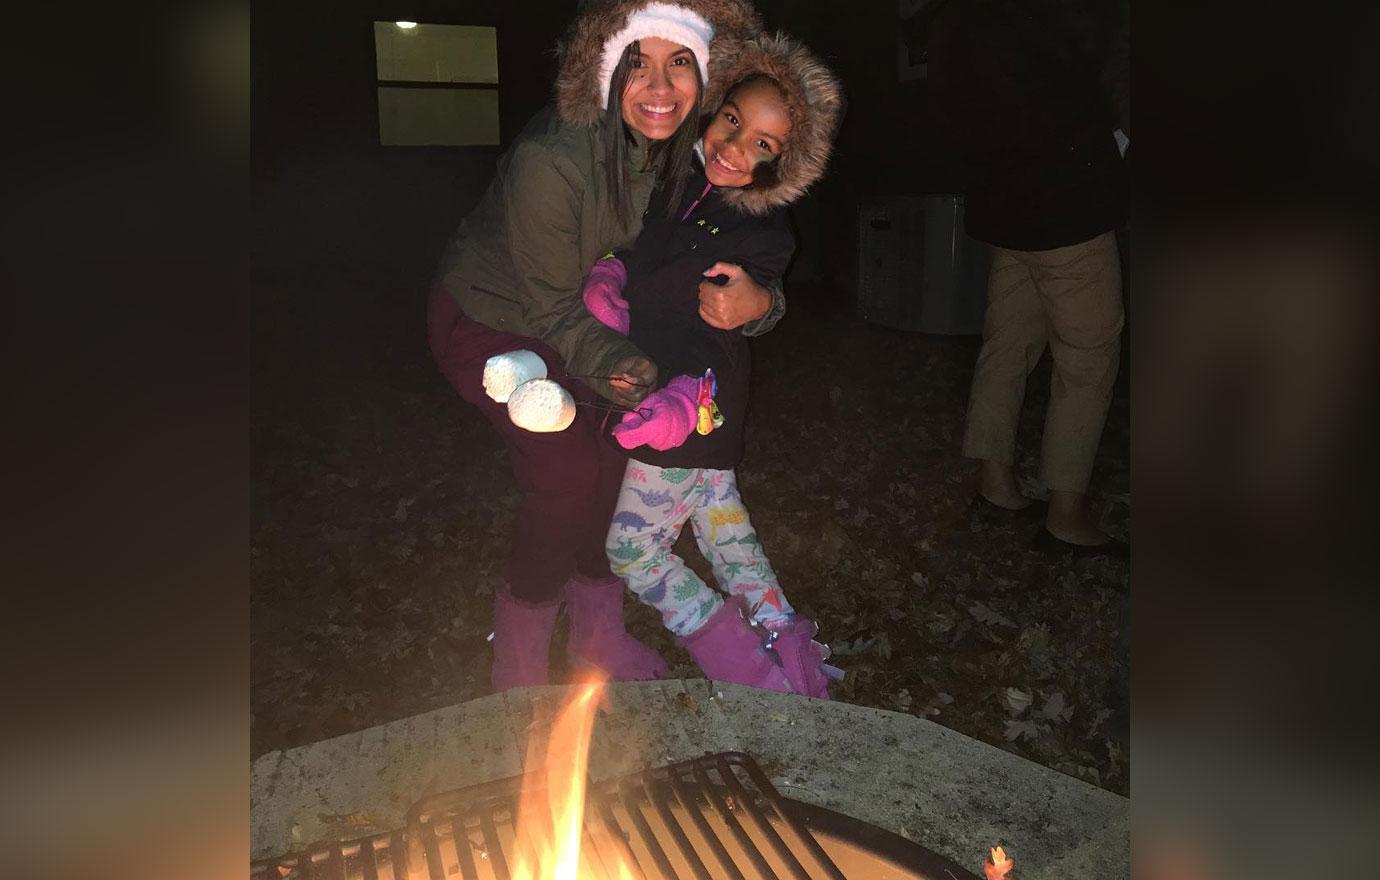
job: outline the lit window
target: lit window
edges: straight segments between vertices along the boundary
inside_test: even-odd
[[[495,27],[487,27],[389,22],[374,22],[378,88],[380,143],[386,145],[499,145],[498,71]]]

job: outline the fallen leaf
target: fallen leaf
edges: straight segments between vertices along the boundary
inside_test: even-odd
[[[1033,696],[1032,692],[1009,686],[1002,694],[1002,701],[1011,715],[1020,715],[1033,703]]]
[[[1005,725],[1005,736],[1008,741],[1015,741],[1022,738],[1037,739],[1044,730],[1043,726],[1029,720],[1006,720]]]
[[[1066,721],[1073,711],[1072,707],[1066,707],[1063,693],[1057,691],[1050,694],[1046,699],[1044,704],[1038,712],[1044,718],[1051,721]]]

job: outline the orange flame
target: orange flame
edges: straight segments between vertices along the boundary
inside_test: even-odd
[[[987,880],[1004,880],[1014,867],[1014,860],[1007,858],[1003,847],[999,846],[991,849],[991,855],[990,860],[984,860],[984,869]]]
[[[609,877],[597,872],[588,859],[582,861],[581,854],[589,747],[596,709],[602,699],[606,681],[595,676],[574,687],[574,695],[560,708],[543,751],[540,736],[529,738],[527,772],[520,795],[512,877],[516,880],[635,880],[633,871],[621,854],[609,859],[605,852],[605,863],[614,874]]]

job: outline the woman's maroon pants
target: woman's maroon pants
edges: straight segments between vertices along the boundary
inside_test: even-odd
[[[627,456],[603,435],[603,422],[610,414],[606,404],[582,380],[568,378],[562,358],[549,346],[537,339],[498,331],[466,317],[450,295],[438,286],[431,294],[427,309],[429,345],[441,371],[463,399],[479,409],[505,441],[521,499],[507,565],[507,582],[513,597],[525,603],[545,603],[556,599],[567,580],[576,574],[591,578],[611,577],[604,543],[617,500]],[[578,403],[576,420],[564,432],[532,433],[512,424],[505,404],[496,403],[485,394],[482,382],[485,363],[490,356],[523,348],[537,353],[547,364],[548,376],[566,388]]]

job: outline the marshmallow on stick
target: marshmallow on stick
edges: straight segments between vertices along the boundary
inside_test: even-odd
[[[516,350],[492,356],[486,361],[482,381],[486,394],[497,403],[507,403],[515,390],[524,383],[534,379],[542,379],[548,376],[546,364],[539,355],[529,350]]]
[[[513,391],[507,401],[509,416],[514,424],[528,431],[545,433],[565,431],[575,419],[576,405],[570,393],[556,382],[544,377],[524,382]]]

